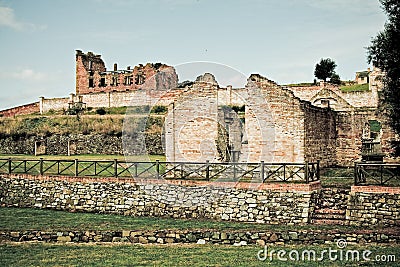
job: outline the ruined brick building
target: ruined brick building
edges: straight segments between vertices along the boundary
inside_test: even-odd
[[[43,97],[32,107],[43,113],[53,110],[65,110],[72,104],[78,102],[85,103],[87,107],[109,107],[155,105],[169,106],[169,111],[165,118],[165,153],[169,161],[228,161],[257,162],[261,160],[268,162],[299,162],[320,160],[323,166],[335,165],[350,166],[363,155],[388,156],[391,151],[391,142],[396,138],[382,112],[378,112],[379,106],[379,92],[382,87],[382,73],[376,69],[368,72],[369,90],[360,92],[342,92],[337,86],[322,83],[319,85],[307,87],[284,87],[257,74],[251,74],[244,88],[220,87],[213,74],[204,74],[195,81],[184,86],[178,86],[178,75],[173,67],[161,63],[140,65],[120,70],[115,63],[112,70],[107,70],[101,56],[90,52],[84,53],[78,50],[76,54],[76,91],[68,97],[48,99]],[[245,111],[240,117],[228,107],[244,107]]]

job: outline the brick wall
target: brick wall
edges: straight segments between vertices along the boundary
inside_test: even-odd
[[[107,71],[105,64],[99,55],[94,55],[91,51],[86,54],[78,50],[76,56],[76,94],[84,94],[101,92],[122,91],[134,91],[140,88],[144,89],[161,90],[165,90],[177,87],[178,77],[173,67],[159,63],[154,64],[148,63],[144,65],[135,66],[132,70],[129,66],[126,70],[118,70],[115,63],[113,71]]]
[[[345,100],[349,104],[353,107],[357,108],[362,107],[378,107],[378,88],[375,84],[371,87],[369,91],[364,91],[356,92],[358,91],[350,92],[342,92],[338,86],[329,84],[321,84],[323,85],[304,87],[289,87],[288,89],[292,91],[296,97],[298,97],[303,100],[310,101],[314,103],[316,97],[319,95],[319,97],[329,97],[326,95],[321,95],[322,90],[329,91],[333,93],[335,98],[339,97]],[[340,108],[337,110],[341,110]]]
[[[8,109],[0,111],[0,115],[4,117],[11,117],[19,115],[24,115],[29,114],[36,113],[40,111],[39,106],[39,102],[35,102],[35,103],[28,104],[20,106],[15,107]]]
[[[315,162],[319,160],[322,167],[336,165],[336,149],[337,143],[335,114],[332,110],[314,107],[308,103],[303,103],[304,113],[305,141],[304,145],[305,155],[305,160],[311,162]]]
[[[165,144],[167,161],[193,161],[204,162],[207,160],[214,162],[219,160],[216,141],[218,138],[218,103],[216,86],[202,82],[200,83],[195,83],[191,89],[180,95],[176,102],[170,105],[165,121]]]

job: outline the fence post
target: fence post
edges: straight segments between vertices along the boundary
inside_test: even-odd
[[[283,181],[287,182],[286,181],[286,165],[287,164],[283,163]],[[290,180],[290,175],[289,178]],[[293,176],[292,178],[294,178]]]
[[[11,174],[12,172],[12,161],[11,156],[8,160],[8,174]]]
[[[156,160],[156,165],[157,179],[161,178],[160,177],[160,167],[159,160]]]
[[[39,163],[40,168],[39,173],[40,171],[40,175],[43,175],[43,158],[40,158],[40,165]]]
[[[236,182],[237,175],[236,170],[236,164],[237,163],[233,162],[234,172],[234,181]]]
[[[116,159],[114,159],[114,177],[118,177],[118,160]]]
[[[210,169],[209,160],[206,160],[206,180],[209,181],[210,179],[210,172],[209,174]]]
[[[357,162],[354,162],[354,184],[357,185],[358,185],[358,179],[357,166]]]
[[[265,166],[264,165],[264,161],[261,161],[260,166],[260,177],[262,182],[264,182],[264,170]]]
[[[76,178],[79,174],[79,171],[78,166],[79,162],[78,159],[75,159],[74,164],[75,162],[75,176]]]
[[[305,177],[306,183],[309,183],[309,172],[308,165],[308,161],[305,161]]]
[[[320,160],[317,160],[317,166],[316,175],[317,181],[320,180]]]

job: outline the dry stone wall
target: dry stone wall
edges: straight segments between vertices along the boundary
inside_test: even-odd
[[[0,139],[0,154],[35,154],[35,142],[41,142],[41,145],[45,147],[45,153],[49,155],[68,155],[68,142],[70,145],[70,150],[71,154],[102,154],[111,155],[113,154],[124,155],[124,153],[132,155],[139,155],[150,154],[159,155],[164,153],[162,144],[161,133],[139,135],[123,136],[100,134],[90,134],[86,135],[80,134],[60,135],[56,134],[42,137],[38,136],[4,137]]]
[[[6,177],[2,176],[0,180],[0,205],[7,206],[30,207],[74,211],[108,213],[121,214],[133,216],[150,216],[180,218],[203,218],[219,220],[295,225],[306,224],[309,220],[309,216],[313,208],[310,202],[313,191],[254,190],[242,188],[215,186],[188,186],[146,181],[136,183],[132,180],[126,179],[116,180],[107,182],[106,179],[80,179],[76,178],[70,179],[42,178]]]
[[[79,243],[111,242],[116,243],[151,244],[174,244],[178,243],[207,244],[217,244],[241,246],[246,245],[256,245],[263,246],[267,244],[274,244],[278,245],[287,244],[335,244],[339,240],[347,240],[348,243],[371,244],[398,244],[400,241],[400,235],[396,233],[384,231],[353,231],[349,232],[338,230],[314,230],[262,231],[229,231],[207,230],[154,230],[150,231],[144,230],[95,231],[91,230],[73,231],[0,231],[0,241],[24,242],[28,241],[58,243],[70,242]]]
[[[390,192],[391,188],[371,187],[366,189],[364,188],[355,186],[350,194],[348,208],[346,212],[346,220],[348,220],[350,225],[367,226],[371,225],[384,226],[400,226],[400,192],[399,188],[394,188],[395,192]]]
[[[400,188],[395,188],[372,186],[353,186],[351,190],[325,189],[321,190],[319,182],[305,186],[301,184],[264,184],[257,188],[242,184],[219,183],[204,185],[193,181],[155,180],[145,180],[124,178],[47,177],[24,175],[1,175],[0,180],[0,206],[11,207],[24,207],[73,211],[105,213],[121,214],[129,216],[153,216],[158,217],[206,219],[274,224],[298,225],[310,223],[314,213],[317,209],[344,210],[346,215],[343,224],[366,226],[400,226]]]

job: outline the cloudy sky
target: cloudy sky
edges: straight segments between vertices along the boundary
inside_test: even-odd
[[[343,80],[354,79],[355,72],[367,68],[365,48],[376,33],[383,28],[386,19],[377,0],[178,0],[0,0],[0,109],[37,101],[39,96],[52,97],[63,97],[75,91],[75,49],[101,54],[109,70],[116,61],[121,68],[148,62],[162,62],[174,66],[187,62],[203,61],[220,63],[231,67],[248,76],[252,73],[259,73],[281,84],[313,81],[314,65],[322,58],[330,57],[338,63],[337,71]],[[179,74],[181,79],[192,79],[183,75]]]

